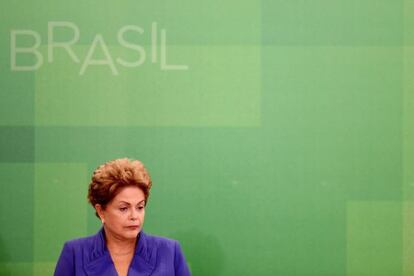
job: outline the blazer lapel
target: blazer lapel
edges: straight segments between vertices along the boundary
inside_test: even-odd
[[[89,263],[85,266],[85,269],[88,276],[100,276],[104,275],[113,276],[117,276],[117,273],[115,267],[111,258],[109,254],[105,254],[100,257]]]
[[[138,255],[135,255],[132,261],[128,272],[128,276],[147,276],[151,275],[153,270],[154,270],[154,265],[150,264],[151,263],[146,262],[144,258]]]
[[[117,273],[111,257],[108,250],[107,250],[105,242],[104,230],[103,228],[95,235],[93,245],[91,249],[89,261],[85,265],[85,271],[88,276],[100,276],[104,275],[113,276],[117,276]]]
[[[130,266],[128,273],[128,276],[147,276],[151,275],[155,267],[156,255],[154,248],[149,247],[147,243],[147,238],[144,232],[141,231],[138,238],[138,243],[136,247],[135,254]]]

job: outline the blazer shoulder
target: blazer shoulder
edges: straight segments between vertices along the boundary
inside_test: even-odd
[[[178,243],[178,241],[170,238],[154,235],[150,235],[145,233],[145,237],[146,241],[148,244],[148,246],[159,248],[165,248],[163,247],[174,248]]]
[[[156,257],[158,265],[167,271],[174,271],[174,275],[181,276],[189,276],[191,275],[179,242],[176,240],[164,237],[152,235],[145,235],[145,239],[148,247],[155,249],[151,252],[157,252]],[[158,274],[161,275],[166,275],[164,274]]]
[[[65,243],[65,247],[69,248],[76,251],[76,250],[85,249],[90,249],[94,247],[97,238],[96,235],[91,235],[93,236],[88,236],[74,239],[66,241]]]
[[[89,236],[84,238],[80,238],[71,240],[65,242],[56,265],[54,275],[57,276],[66,276],[75,275],[76,268],[81,262],[81,256],[83,256],[82,252],[89,250],[85,247],[89,247],[91,243],[90,241],[91,239]]]

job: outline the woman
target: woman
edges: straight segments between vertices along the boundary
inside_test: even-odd
[[[103,228],[95,235],[66,242],[62,251],[55,270],[55,276],[89,275],[104,276],[108,275],[129,276],[165,276],[185,276],[190,275],[185,259],[178,242],[170,239],[148,235],[142,231],[145,214],[145,209],[152,183],[149,174],[141,162],[124,158],[111,161],[100,166],[94,172],[89,186],[88,199],[95,209],[97,217],[102,221]]]

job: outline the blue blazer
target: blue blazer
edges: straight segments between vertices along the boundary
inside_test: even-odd
[[[189,270],[179,244],[177,241],[157,236],[148,235],[141,231],[138,237],[138,241],[133,258],[129,267],[128,276],[191,276]],[[106,245],[103,228],[96,235],[69,241],[65,243],[57,264],[54,275],[57,276],[117,276],[116,270]]]

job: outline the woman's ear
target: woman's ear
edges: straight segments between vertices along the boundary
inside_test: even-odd
[[[95,207],[95,209],[98,215],[102,222],[103,225],[105,223],[104,219],[104,215],[103,208],[100,204],[96,204]]]

